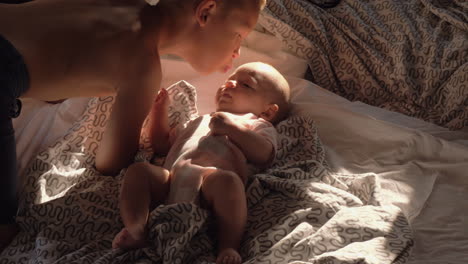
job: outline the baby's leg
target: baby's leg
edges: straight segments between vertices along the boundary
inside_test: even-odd
[[[216,262],[218,264],[240,264],[242,260],[238,251],[245,228],[247,217],[247,208],[244,185],[240,177],[236,174],[232,172],[223,170],[218,170],[205,176],[201,189],[203,197],[213,209],[216,217],[218,238],[219,242],[218,249],[218,256]]]
[[[163,168],[155,166],[149,163],[134,163],[127,170],[123,181],[120,199],[120,211],[123,222],[125,226],[116,236],[112,244],[112,248],[121,248],[125,249],[136,248],[144,246],[145,240],[145,230],[150,208],[156,204],[162,203],[166,198],[169,188],[169,172]]]

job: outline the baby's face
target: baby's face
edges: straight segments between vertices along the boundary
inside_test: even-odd
[[[217,111],[222,111],[240,114],[252,113],[258,116],[272,103],[273,93],[275,93],[272,83],[274,79],[273,73],[268,71],[268,68],[262,66],[265,64],[257,63],[249,63],[238,68],[225,82],[218,90],[215,96]]]

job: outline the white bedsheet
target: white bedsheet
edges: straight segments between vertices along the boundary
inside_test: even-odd
[[[50,104],[36,100],[28,98],[22,100],[23,106],[21,115],[12,121],[15,129],[16,146],[19,174],[22,177],[31,159],[41,150],[47,147],[66,133],[76,119],[79,118],[86,107],[89,98],[77,98],[69,99],[59,104]]]
[[[409,263],[465,263],[468,259],[468,152],[467,134],[462,132],[452,132],[434,125],[399,114],[383,110],[360,103],[352,103],[332,97],[327,91],[318,88],[299,92],[295,101],[301,104],[300,111],[309,113],[318,124],[320,138],[326,147],[329,163],[335,171],[346,173],[355,173],[374,172],[380,176],[382,192],[386,197],[386,202],[399,206],[409,219],[415,236],[415,245]],[[311,85],[303,84],[305,89]]]
[[[461,132],[452,132],[425,122],[399,114],[380,109],[358,102],[350,102],[300,78],[304,75],[307,66],[305,62],[282,51],[280,42],[270,36],[254,32],[246,43],[263,43],[255,49],[244,48],[236,65],[249,61],[263,61],[271,63],[286,75],[293,88],[293,100],[296,105],[296,111],[309,114],[316,121],[320,136],[327,150],[327,158],[332,169],[337,172],[350,173],[376,172],[382,182],[382,190],[387,198],[387,202],[399,206],[407,216],[414,230],[415,246],[410,260],[411,264],[428,263],[466,263],[468,254],[468,134]],[[37,152],[65,134],[77,117],[81,114],[89,99],[85,98],[69,99],[58,105],[46,104],[32,100],[25,100],[23,113],[14,123],[17,140],[17,153],[21,174],[29,161]],[[215,74],[208,76],[199,76],[184,62],[170,58],[163,60],[164,87],[183,78],[198,88],[198,109],[201,114],[210,112],[213,108],[213,96],[216,89],[229,74]]]

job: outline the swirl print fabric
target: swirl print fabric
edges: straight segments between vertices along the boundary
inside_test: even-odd
[[[355,0],[342,0],[332,8],[326,8],[316,1],[288,0],[270,0],[259,20],[260,24],[283,41],[291,52],[308,61],[311,73],[309,78],[316,84],[352,101],[359,101],[417,118],[455,130],[468,130],[468,6],[464,0],[447,1],[439,0],[381,0],[377,1]]]
[[[110,112],[114,97],[91,99],[85,112],[64,137],[39,154],[30,165],[22,190],[20,208],[17,220],[22,230],[11,244],[0,256],[0,264],[19,263],[51,263],[215,263],[216,245],[213,214],[191,203],[161,205],[151,212],[148,221],[148,247],[127,252],[111,249],[111,241],[123,226],[119,215],[118,198],[124,170],[116,177],[101,176],[93,167],[96,150]],[[386,205],[380,198],[379,182],[374,174],[342,175],[331,173],[326,162],[324,149],[312,120],[305,116],[292,116],[277,125],[279,136],[278,152],[271,168],[252,177],[246,191],[248,199],[248,222],[240,251],[245,263],[311,263],[315,264],[354,263],[382,264],[389,263],[405,263],[413,244],[412,232],[406,218],[398,207]],[[171,98],[170,119],[172,126],[197,116],[195,88],[185,82],[180,82],[167,89]],[[152,157],[143,128],[141,146],[137,159],[148,160]]]

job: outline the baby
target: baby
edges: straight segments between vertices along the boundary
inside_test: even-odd
[[[241,263],[241,258],[238,252],[247,219],[247,209],[245,187],[248,177],[254,173],[252,168],[266,168],[274,157],[276,149],[276,131],[273,125],[286,117],[289,109],[290,90],[286,79],[272,66],[259,62],[243,64],[232,74],[218,90],[215,97],[216,105],[216,112],[194,119],[183,125],[170,130],[168,118],[169,97],[166,90],[161,89],[150,113],[150,139],[155,153],[167,156],[163,168],[147,163],[135,163],[129,167],[124,178],[120,201],[121,214],[125,227],[114,238],[113,247],[123,249],[142,247],[145,243],[145,230],[150,209],[161,203],[193,202],[213,211],[216,217],[218,238],[218,254],[216,263]]]

